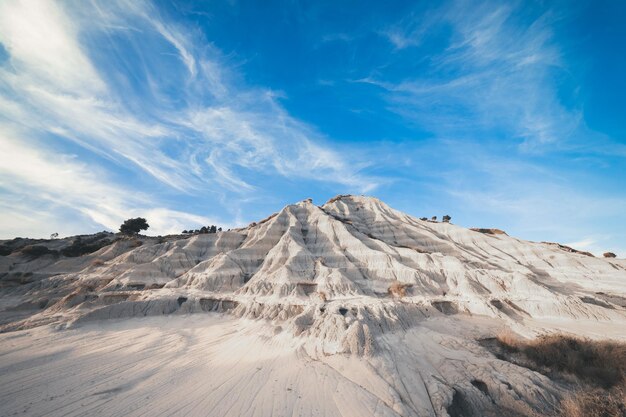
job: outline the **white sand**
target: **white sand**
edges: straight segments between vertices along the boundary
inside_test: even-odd
[[[484,354],[478,347],[460,340],[453,334],[471,325],[446,318],[430,320],[410,331],[388,334],[381,341],[385,347],[385,354],[367,358],[345,355],[320,356],[310,355],[303,341],[266,323],[210,313],[202,315],[115,320],[59,331],[47,326],[0,335],[0,415],[65,416],[90,415],[289,416],[386,416],[435,415],[442,412],[448,399],[447,384],[458,385],[472,392],[471,380],[476,377],[488,384],[492,396],[502,402],[512,401],[510,389],[504,386],[509,380],[524,391],[525,396],[541,396],[538,387],[550,386],[545,378]],[[436,332],[436,328],[445,328],[448,334]],[[473,325],[488,325],[477,320]]]
[[[23,414],[45,416],[96,415],[194,415],[203,416],[340,415],[347,410],[353,415],[368,415],[367,410],[380,409],[380,415],[394,415],[380,399],[322,362],[312,361],[295,348],[293,340],[289,336],[268,338],[263,325],[211,314],[169,318],[133,319],[83,327],[79,329],[59,332],[47,327],[0,335],[0,368],[2,376],[0,387],[0,414],[4,416]]]

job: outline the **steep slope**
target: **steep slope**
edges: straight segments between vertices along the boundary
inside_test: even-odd
[[[74,259],[47,254],[34,259],[18,252],[0,258],[3,331],[15,331],[51,324],[76,332],[95,320],[176,314],[183,323],[187,313],[226,312],[230,315],[220,318],[244,333],[255,332],[255,342],[236,336],[215,336],[226,341],[224,347],[253,342],[263,357],[278,365],[281,361],[272,349],[287,349],[299,365],[313,363],[307,383],[320,384],[320,369],[333,369],[332,383],[364,398],[373,415],[455,415],[454,406],[462,403],[468,415],[498,415],[505,409],[511,416],[547,411],[563,388],[539,374],[495,358],[478,343],[479,338],[492,336],[505,327],[527,336],[553,330],[572,331],[591,337],[626,338],[626,261],[618,259],[601,259],[565,251],[554,245],[523,241],[504,234],[485,234],[450,224],[419,220],[391,208],[373,197],[339,196],[318,207],[307,199],[245,228],[206,235],[119,239],[95,252]],[[283,413],[317,415],[308,409],[313,398],[302,392],[300,399],[290,402]],[[353,410],[338,405],[324,410],[327,415],[355,415]],[[245,415],[270,415],[278,409],[255,405]],[[203,334],[191,350],[200,356],[209,335]],[[220,415],[240,409],[242,404],[229,404]],[[245,380],[246,366],[230,377]],[[262,401],[257,395],[240,401]],[[0,399],[9,394],[0,390]],[[253,356],[247,362],[258,363]]]

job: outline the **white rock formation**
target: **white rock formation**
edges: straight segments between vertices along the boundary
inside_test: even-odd
[[[504,234],[480,233],[451,224],[418,220],[369,197],[338,196],[319,208],[307,200],[287,207],[263,221],[245,228],[213,234],[117,241],[92,254],[74,258],[47,256],[32,260],[18,254],[0,257],[2,326],[0,368],[14,376],[0,390],[0,415],[19,411],[22,405],[11,401],[14,385],[33,383],[29,366],[5,365],[15,351],[5,345],[16,331],[23,333],[22,350],[34,345],[31,355],[45,355],[45,339],[53,340],[57,349],[73,349],[83,331],[112,346],[127,346],[118,334],[119,322],[103,323],[94,331],[95,320],[156,316],[148,324],[159,329],[158,320],[169,323],[159,330],[164,339],[189,338],[190,353],[173,341],[173,351],[184,349],[176,358],[193,394],[177,407],[174,393],[167,399],[163,374],[134,389],[145,373],[152,375],[158,371],[148,364],[140,373],[124,372],[122,388],[95,379],[91,395],[88,386],[80,393],[98,397],[84,411],[64,405],[74,394],[61,395],[52,413],[42,398],[33,400],[35,414],[142,414],[129,404],[148,395],[166,396],[143,406],[152,413],[206,415],[207,406],[215,410],[209,415],[343,415],[436,416],[483,415],[518,415],[549,410],[562,389],[540,374],[497,359],[477,341],[508,327],[525,336],[556,330],[587,336],[626,339],[626,260],[597,258],[565,251],[555,245],[523,241]],[[94,366],[88,352],[77,349],[75,361],[64,359],[58,364]],[[200,389],[188,378],[200,378],[201,370],[211,373],[210,382]],[[145,325],[128,328],[123,326],[132,339],[145,333]],[[126,393],[108,409],[99,399],[113,397],[116,392]],[[283,384],[292,384],[299,396],[273,391]],[[150,344],[146,348],[162,359],[169,357],[167,352]],[[231,386],[233,381],[245,382],[246,388],[233,386],[220,397],[220,387]],[[190,369],[188,363],[204,359],[212,364]],[[67,330],[50,336],[50,325]],[[278,369],[284,366],[294,367],[291,373]],[[35,398],[26,389],[23,400]],[[233,364],[231,355],[244,355]],[[112,351],[105,350],[104,357],[111,359]],[[198,400],[204,408],[191,407]],[[47,383],[55,384],[52,372]],[[237,343],[250,344],[244,350]]]

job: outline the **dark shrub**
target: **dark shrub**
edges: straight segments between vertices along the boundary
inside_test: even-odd
[[[55,250],[51,250],[45,246],[39,245],[29,245],[21,249],[22,254],[33,258],[37,258],[42,256],[49,255],[57,256],[59,252]]]
[[[611,252],[607,252],[603,254],[603,257],[608,258],[616,258],[616,254]]]
[[[10,255],[13,251],[14,250],[10,247],[5,245],[0,245],[0,256],[6,256]]]
[[[127,235],[133,235],[137,234],[142,230],[148,230],[149,226],[145,218],[135,218],[127,219],[120,227],[120,232]]]
[[[84,240],[80,237],[76,238],[71,245],[66,247],[61,250],[61,255],[68,257],[76,257],[84,255],[95,252],[111,243],[111,241],[107,239],[102,239],[102,235],[97,235],[89,239],[84,239]]]

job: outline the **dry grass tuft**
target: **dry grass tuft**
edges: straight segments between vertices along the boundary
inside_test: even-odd
[[[327,296],[326,292],[322,291],[318,291],[317,293],[320,299],[324,302],[326,302],[328,300],[328,296]]]
[[[91,266],[101,266],[105,264],[105,262],[101,259],[96,259],[91,262]]]
[[[518,335],[509,329],[505,329],[499,332],[496,338],[502,347],[509,351],[517,351],[522,341]]]
[[[543,336],[531,341],[524,341],[507,336],[498,336],[498,340],[503,347],[509,351],[518,352],[540,369],[547,369],[553,372],[570,374],[591,385],[607,389],[626,384],[626,344],[609,341],[595,341],[557,334],[553,335]]]
[[[505,330],[496,336],[501,355],[518,364],[546,374],[553,378],[579,385],[578,389],[561,400],[557,413],[558,417],[626,417],[626,343],[607,341],[597,341],[558,334],[543,336],[533,340],[524,340],[509,330]]]
[[[579,391],[565,398],[560,404],[560,417],[622,417],[626,416],[626,403],[623,392],[619,389],[612,392],[608,392],[600,389],[592,389],[594,390]]]
[[[388,290],[388,294],[391,296],[401,298],[407,295],[407,289],[411,287],[411,284],[409,284],[403,283],[399,281],[395,281],[389,286]]]

